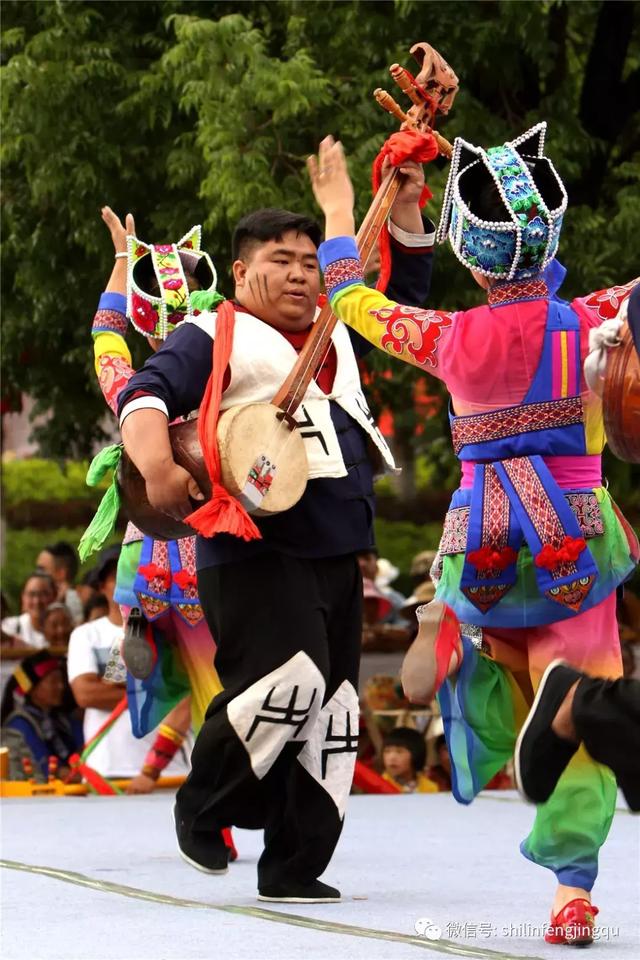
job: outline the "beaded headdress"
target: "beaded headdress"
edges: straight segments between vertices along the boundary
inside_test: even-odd
[[[528,278],[543,270],[556,254],[563,216],[567,206],[567,196],[563,183],[549,159],[543,156],[546,122],[541,122],[514,140],[487,150],[473,145],[460,138],[456,139],[436,238],[441,244],[448,236],[455,254],[465,266],[491,278],[509,280]],[[498,220],[483,220],[481,199],[485,193],[496,198],[496,191],[502,203],[502,214]]]
[[[215,291],[217,280],[216,270],[208,254],[201,250],[201,226],[194,226],[177,244],[147,244],[132,236],[127,236],[127,314],[135,329],[144,335],[164,340],[186,316],[192,312],[191,296],[185,274],[185,270],[196,277],[203,292]]]

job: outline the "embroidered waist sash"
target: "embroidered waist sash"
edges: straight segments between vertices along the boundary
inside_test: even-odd
[[[534,559],[536,579],[540,594],[577,612],[597,578],[597,567],[589,550],[575,514],[541,455],[530,455],[475,464],[468,524],[468,534],[460,588],[471,603],[484,613],[497,604],[515,584],[517,575],[517,558],[523,543],[527,544]]]
[[[139,565],[133,588],[146,619],[152,621],[163,615],[169,608],[173,608],[189,626],[194,627],[198,625],[204,616],[198,596],[195,549],[195,537],[188,537],[175,541],[159,541],[145,535],[143,542]]]

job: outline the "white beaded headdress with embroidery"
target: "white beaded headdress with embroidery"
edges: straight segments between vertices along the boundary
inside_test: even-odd
[[[546,122],[541,122],[513,141],[486,150],[457,137],[455,141],[450,173],[445,191],[441,217],[436,236],[440,244],[448,237],[458,259],[467,267],[491,278],[503,280],[516,280],[531,277],[543,270],[556,254],[567,198],[564,186],[551,161],[543,155]],[[494,184],[504,209],[504,218],[488,221],[474,213],[474,204],[482,190]]]
[[[127,314],[134,328],[144,335],[163,340],[192,312],[191,297],[184,269],[199,279],[201,291],[214,292],[218,281],[216,271],[210,256],[201,249],[201,226],[193,226],[176,244],[147,244],[133,236],[127,236]],[[150,281],[155,277],[160,291],[159,295],[149,293]]]

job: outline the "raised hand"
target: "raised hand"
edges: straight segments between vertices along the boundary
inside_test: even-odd
[[[127,235],[135,235],[135,226],[134,219],[132,214],[127,214],[125,220],[125,226],[123,226],[120,219],[109,206],[104,206],[101,210],[101,217],[110,232],[116,254],[127,250],[126,239]]]
[[[307,167],[310,175],[313,191],[317,201],[326,216],[337,211],[352,211],[354,203],[354,194],[341,141],[335,141],[333,137],[329,135],[320,143],[318,157],[310,156],[307,161]]]

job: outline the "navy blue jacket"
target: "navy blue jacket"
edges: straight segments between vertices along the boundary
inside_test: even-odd
[[[373,468],[368,455],[366,435],[355,421],[335,402],[330,401],[331,416],[348,474],[341,478],[323,478],[310,480],[300,501],[288,511],[266,518],[254,518],[264,539],[247,543],[224,533],[211,539],[197,536],[197,569],[228,562],[238,561],[267,550],[276,550],[304,558],[332,557],[369,549],[374,546],[373,518],[374,511]],[[199,407],[212,369],[212,352],[210,336],[193,324],[185,324],[178,327],[166,344],[145,363],[119,395],[118,404],[119,415],[130,400],[143,393],[162,399],[166,406],[170,421]],[[422,307],[429,293],[432,265],[432,248],[426,246],[409,250],[392,240],[392,271],[387,293],[391,300]],[[354,353],[360,358],[373,347],[357,333],[349,330]],[[427,221],[425,228],[427,235],[433,229]]]

